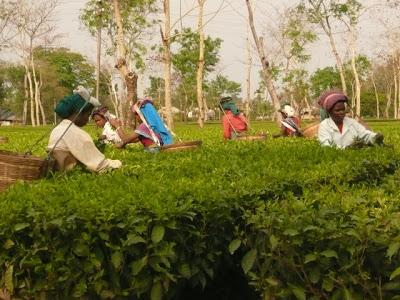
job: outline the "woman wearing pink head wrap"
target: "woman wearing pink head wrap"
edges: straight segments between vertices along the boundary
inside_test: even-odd
[[[375,133],[367,129],[355,120],[346,116],[346,105],[348,102],[347,96],[340,91],[329,91],[322,94],[319,100],[319,104],[326,110],[329,115],[329,117],[321,122],[319,127],[318,138],[322,146],[334,146],[342,149],[352,145],[356,142],[360,141],[365,144],[372,144],[376,143],[381,144],[383,141],[383,135],[381,134]]]

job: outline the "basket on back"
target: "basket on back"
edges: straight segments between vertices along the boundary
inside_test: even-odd
[[[2,191],[15,182],[19,180],[29,181],[41,178],[45,176],[48,172],[54,168],[54,160],[43,159],[35,156],[29,155],[20,154],[12,152],[0,150],[0,191]]]
[[[317,137],[320,123],[319,122],[315,124],[313,124],[309,126],[303,130],[302,131],[303,136],[309,138]]]

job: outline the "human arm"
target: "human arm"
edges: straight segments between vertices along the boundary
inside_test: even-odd
[[[357,134],[357,138],[363,141],[364,143],[369,144],[378,143],[378,144],[383,142],[383,135],[381,134],[376,133],[368,129],[357,121],[353,119],[348,119],[351,120],[351,126],[356,130]]]
[[[120,141],[116,144],[118,148],[123,148],[126,144],[130,143],[134,143],[139,141],[138,139],[139,135],[134,132],[128,133],[125,132],[120,121],[117,119],[110,119],[109,122],[111,126],[112,126],[119,137],[121,141]]]
[[[227,116],[223,116],[222,120],[223,132],[223,136],[225,140],[229,139],[231,135],[231,127],[228,120]]]

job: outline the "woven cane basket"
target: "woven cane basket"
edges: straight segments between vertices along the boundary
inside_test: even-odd
[[[303,130],[302,131],[304,137],[311,138],[316,137],[318,135],[319,125],[321,123],[317,123],[309,126]]]
[[[19,180],[29,181],[41,178],[45,176],[48,172],[54,168],[55,164],[54,160],[50,159],[50,160],[40,158],[35,156],[29,155],[20,154],[12,152],[0,150],[0,191],[2,191],[15,182]]]
[[[186,150],[192,150],[198,148],[202,145],[202,141],[198,140],[196,141],[194,141],[180,142],[165,146],[163,146],[159,149],[162,151],[165,152],[170,152]]]
[[[252,135],[240,136],[236,138],[235,139],[235,140],[244,141],[257,141],[266,140],[267,136],[264,134],[258,134],[256,135]]]

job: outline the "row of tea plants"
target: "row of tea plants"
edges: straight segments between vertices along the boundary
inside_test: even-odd
[[[92,174],[79,169],[67,174],[56,173],[49,178],[32,183],[18,183],[0,196],[0,289],[18,299],[306,299],[395,299],[400,292],[400,245],[399,150],[396,144],[400,140],[395,123],[379,123],[374,126],[384,133],[390,146],[344,151],[320,147],[316,141],[301,139],[279,139],[262,142],[222,142],[219,125],[211,125],[200,131],[193,125],[181,125],[176,132],[184,139],[203,139],[202,149],[188,152],[148,154],[136,145],[123,150],[107,148],[105,155],[123,160],[124,168],[102,175]],[[11,138],[2,148],[15,151],[24,151],[49,129],[0,128],[0,134]],[[45,138],[33,152],[44,156]],[[255,129],[272,129],[273,124],[254,124]]]

